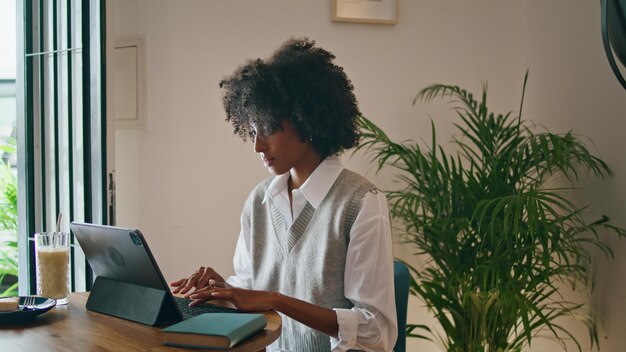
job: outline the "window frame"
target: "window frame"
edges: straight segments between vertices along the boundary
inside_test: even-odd
[[[107,224],[106,174],[107,170],[106,145],[106,51],[105,0],[18,0],[16,8],[18,21],[18,52],[16,89],[17,93],[18,157],[18,209],[19,292],[23,295],[36,293],[36,272],[33,237],[36,232],[55,230],[57,213],[64,213],[61,231],[69,232],[69,222],[74,221]],[[89,290],[93,281],[93,273],[71,234],[71,291]]]

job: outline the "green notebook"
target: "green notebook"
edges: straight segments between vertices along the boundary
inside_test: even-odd
[[[171,346],[219,349],[229,349],[248,337],[261,330],[266,326],[267,320],[263,314],[245,313],[206,313],[188,319],[163,329],[164,337],[163,344]]]

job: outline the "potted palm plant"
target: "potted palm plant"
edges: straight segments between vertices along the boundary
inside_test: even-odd
[[[599,237],[609,231],[624,237],[624,230],[610,224],[605,216],[589,221],[585,216],[586,207],[578,206],[569,196],[581,174],[592,174],[601,178],[612,174],[609,167],[590,152],[577,136],[570,132],[563,134],[536,132],[521,114],[526,84],[525,77],[519,113],[495,114],[488,110],[486,84],[478,101],[471,93],[456,86],[435,84],[420,91],[415,101],[428,101],[438,98],[452,99],[459,121],[455,126],[458,133],[451,141],[458,149],[450,155],[437,143],[435,128],[432,122],[432,146],[424,148],[412,141],[395,142],[365,116],[360,121],[363,137],[359,148],[368,150],[379,168],[390,167],[398,171],[404,189],[387,192],[392,216],[399,221],[401,233],[426,261],[424,266],[412,267],[411,293],[424,301],[440,325],[438,332],[422,325],[407,325],[407,335],[435,340],[445,351],[472,352],[521,351],[540,332],[547,333],[567,351],[565,340],[570,339],[582,350],[576,337],[556,320],[564,316],[587,317],[582,319],[589,331],[592,345],[598,343],[594,322],[589,315],[579,314],[583,304],[562,298],[559,292],[560,283],[567,282],[579,288],[587,287],[589,279],[586,268],[595,247],[603,254],[613,255]],[[548,179],[559,174],[565,175],[565,185],[548,187]]]

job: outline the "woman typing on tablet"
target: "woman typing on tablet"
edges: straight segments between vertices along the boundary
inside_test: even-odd
[[[343,168],[337,155],[358,143],[357,117],[360,113],[353,92],[353,86],[341,68],[333,63],[334,55],[305,38],[288,40],[269,59],[249,61],[220,83],[227,119],[233,125],[235,133],[244,139],[250,138],[263,163],[273,175],[253,189],[244,206],[241,217],[241,230],[234,258],[235,275],[226,280],[210,268],[202,267],[189,277],[172,283],[175,293],[183,293],[197,304],[216,298],[229,300],[241,310],[273,309],[283,314],[283,329],[280,339],[267,350],[308,351],[344,351],[348,350],[391,351],[396,340],[397,328],[393,286],[393,264],[389,216],[385,195],[363,177]]]

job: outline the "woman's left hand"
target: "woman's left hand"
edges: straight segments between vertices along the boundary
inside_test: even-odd
[[[209,300],[216,299],[222,299],[232,302],[239,310],[246,311],[257,311],[270,310],[275,308],[276,302],[280,295],[279,293],[267,291],[261,291],[237,288],[229,288],[208,287],[194,291],[190,296],[188,297],[194,301],[189,306],[195,306],[203,303]]]

